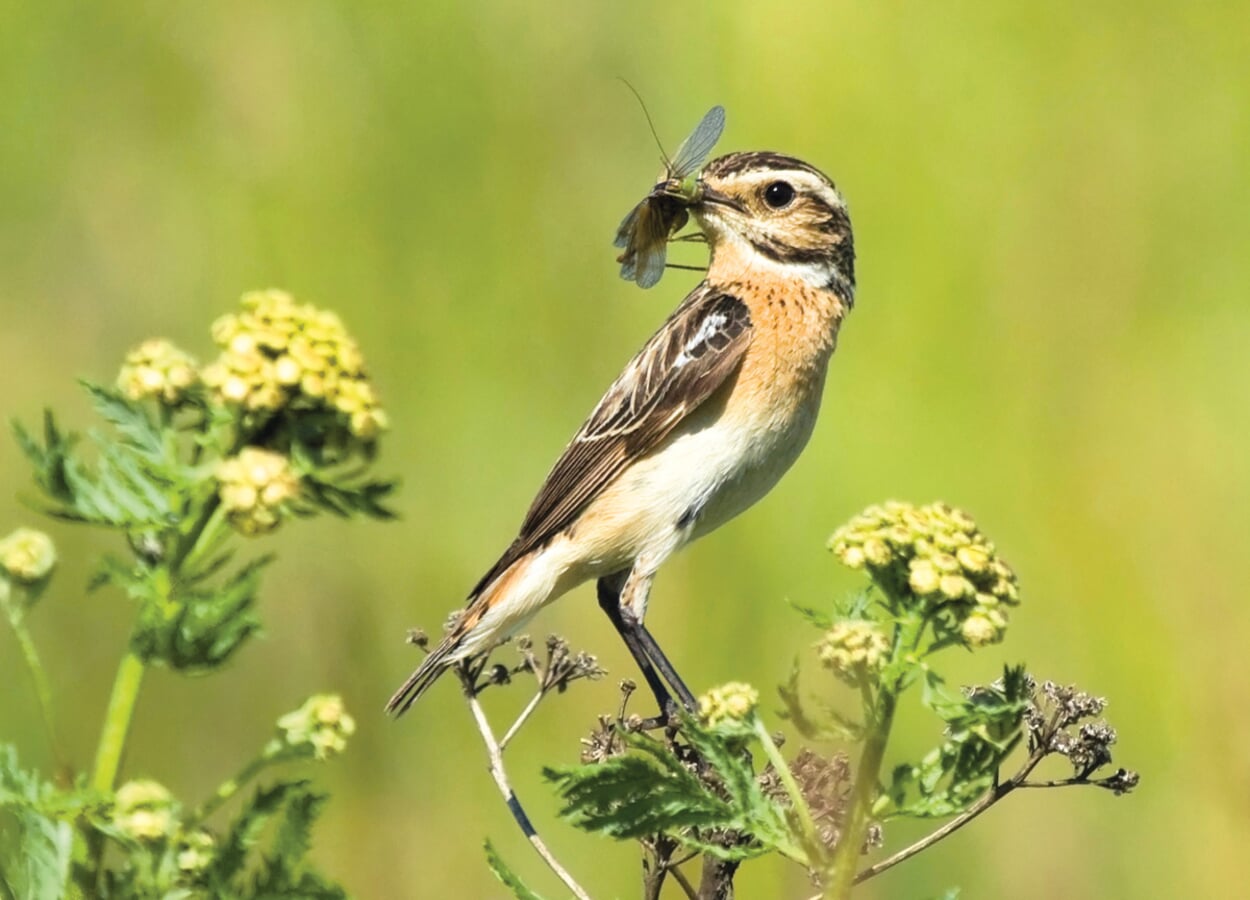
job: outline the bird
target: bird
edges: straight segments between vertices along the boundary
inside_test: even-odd
[[[637,662],[662,711],[677,712],[667,685],[689,711],[696,702],[644,624],[654,576],[675,552],[743,512],[771,490],[809,442],[820,406],[829,362],[855,297],[855,251],[847,204],[829,177],[796,157],[770,151],[744,151],[720,156],[705,164],[687,198],[690,211],[706,239],[710,256],[704,277],[623,369],[558,458],[530,507],[514,541],[480,579],[438,643],[390,699],[386,711],[401,715],[452,666],[481,656],[521,629],[539,610],[579,585],[595,579],[598,599]],[[660,183],[651,196],[673,193]]]

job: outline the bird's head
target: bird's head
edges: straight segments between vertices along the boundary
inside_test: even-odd
[[[853,235],[846,204],[830,179],[814,167],[794,157],[770,152],[738,152],[716,158],[702,169],[689,207],[706,236],[712,253],[711,270],[761,266],[775,268],[782,277],[802,279],[813,286],[835,291],[848,305],[853,299],[855,281]]]

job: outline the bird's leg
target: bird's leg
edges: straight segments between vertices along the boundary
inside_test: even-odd
[[[597,595],[599,604],[625,643],[653,694],[659,707],[661,720],[676,710],[671,695],[656,672],[639,637],[636,623],[627,623],[620,601],[624,572],[601,578],[597,581]]]
[[[694,713],[698,711],[698,704],[694,696],[665,655],[654,638],[640,621],[633,626],[637,628],[639,638],[645,653],[659,673],[676,694],[687,712]],[[630,616],[627,610],[624,614],[627,620]]]
[[[626,575],[619,573],[599,581],[599,602],[622,637],[639,666],[660,707],[661,715],[671,715],[678,710],[668,690],[670,686],[688,713],[698,710],[695,698],[650,633],[642,623],[651,582],[651,574],[642,574],[636,569]]]

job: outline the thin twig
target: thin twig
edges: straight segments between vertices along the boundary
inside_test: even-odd
[[[589,896],[555,858],[536,831],[520,803],[509,782],[503,762],[501,745],[496,739],[483,710],[473,690],[472,680],[463,680],[464,694],[478,727],[487,750],[490,763],[490,771],[514,819],[531,844],[553,872],[579,900],[590,900]]]
[[[683,889],[689,900],[698,900],[698,893],[695,887],[677,865],[673,865],[668,870]]]
[[[506,749],[509,743],[534,711],[545,696],[545,692],[540,689],[531,699],[504,735],[499,741],[499,748],[501,752]]]
[[[1046,751],[1040,748],[1032,753],[1018,772],[1005,782],[996,785],[964,812],[927,836],[887,858],[858,872],[853,883],[858,884],[875,876],[919,853],[963,827],[1015,789],[1024,785],[1027,777],[1046,755]]]

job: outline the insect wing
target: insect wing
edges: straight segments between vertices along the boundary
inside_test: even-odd
[[[621,277],[634,282],[646,289],[657,284],[662,275],[666,259],[666,248],[670,224],[661,205],[656,198],[648,197],[638,204],[626,217],[617,233],[616,245],[625,251],[617,258],[621,265]]]
[[[725,109],[718,105],[711,108],[692,132],[682,143],[673,157],[670,164],[669,177],[679,180],[683,179],[695,171],[702,163],[720,137],[725,127]]]
[[[637,231],[639,220],[643,214],[644,207],[648,204],[650,198],[646,198],[630,210],[621,222],[615,236],[613,246],[620,249],[625,249],[630,246]]]

